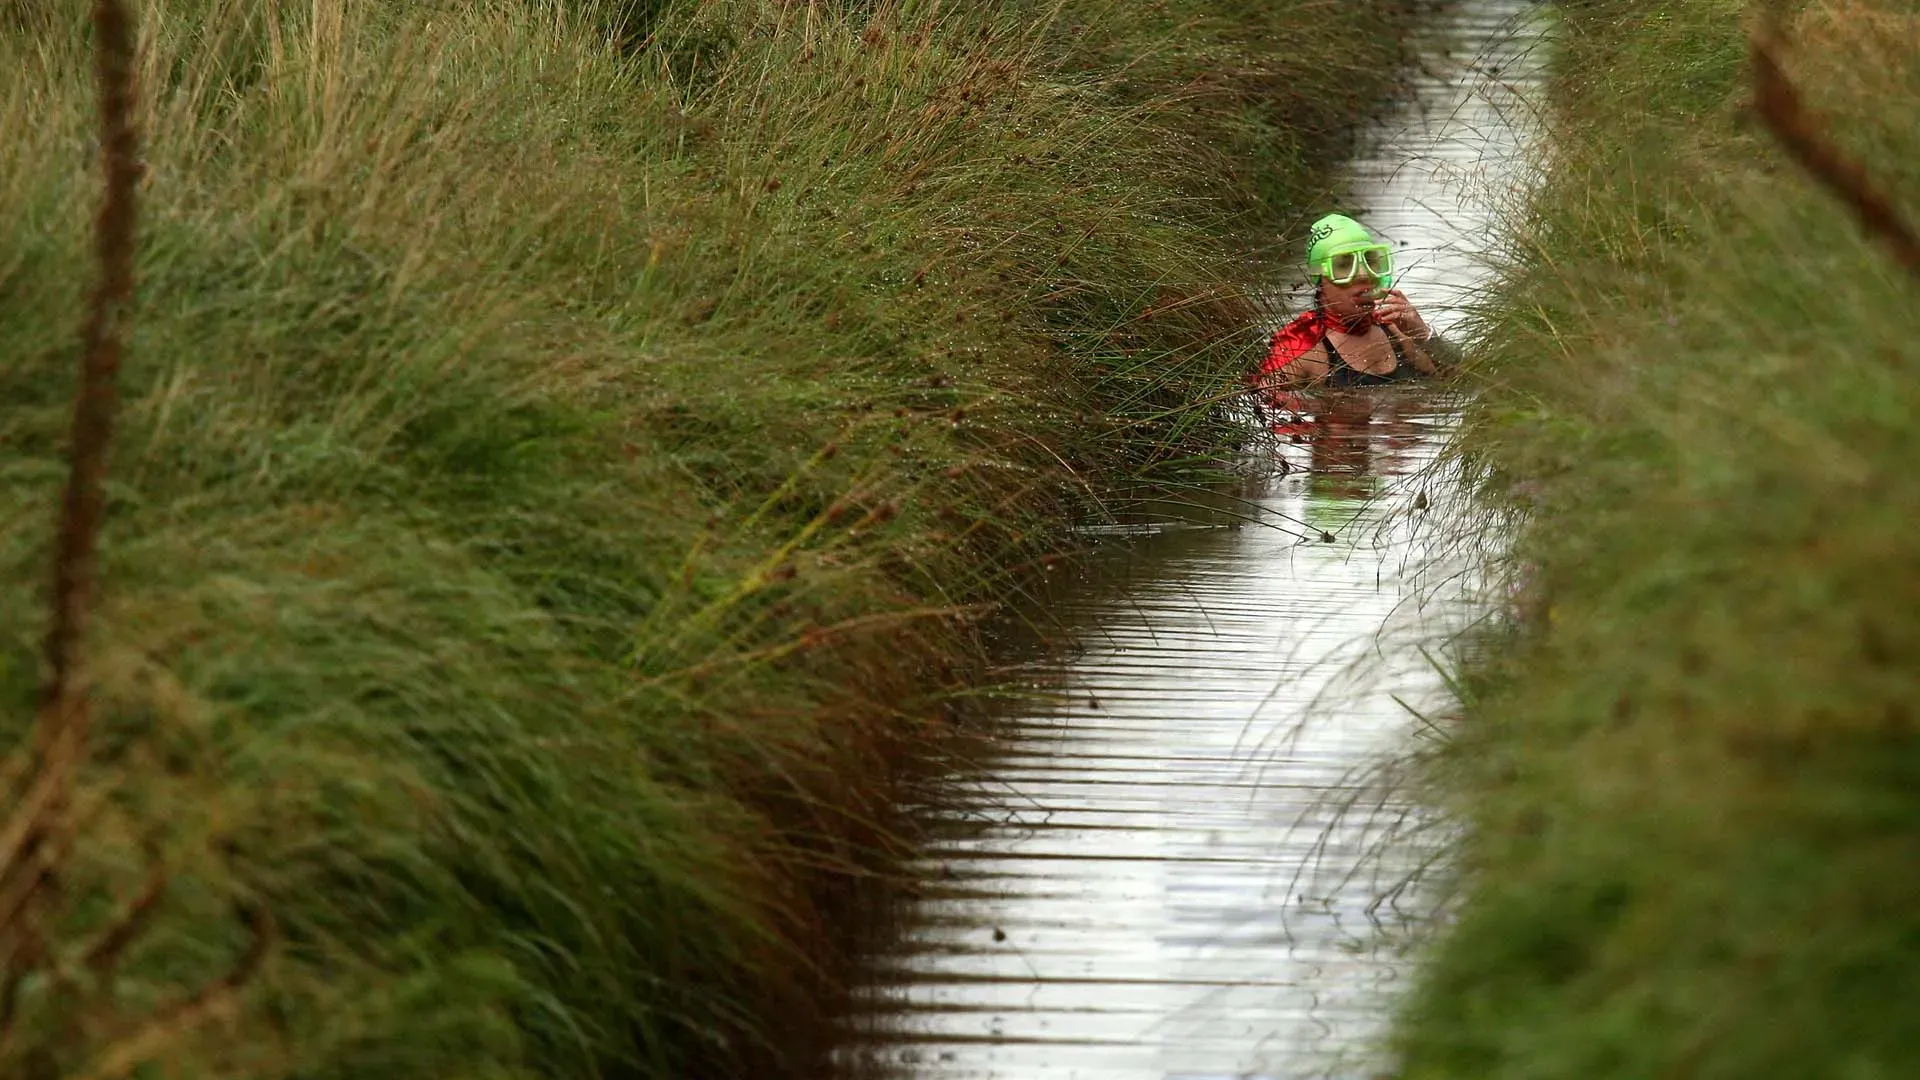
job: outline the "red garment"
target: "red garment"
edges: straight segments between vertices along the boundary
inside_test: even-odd
[[[1313,310],[1302,313],[1273,335],[1268,356],[1252,379],[1256,384],[1263,383],[1286,366],[1318,345],[1335,322],[1322,311]]]
[[[1311,430],[1307,404],[1301,396],[1285,388],[1279,373],[1288,365],[1320,344],[1335,321],[1323,312],[1315,310],[1302,313],[1273,335],[1268,355],[1256,372],[1248,375],[1248,382],[1269,415],[1269,422],[1274,432],[1298,441]]]

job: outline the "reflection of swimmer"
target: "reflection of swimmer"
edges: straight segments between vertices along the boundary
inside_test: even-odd
[[[1310,447],[1309,472],[1317,477],[1362,478],[1371,473],[1372,410],[1369,402],[1362,400],[1328,401],[1315,413],[1313,429],[1308,440]]]
[[[1269,354],[1253,381],[1269,407],[1282,407],[1288,389],[1319,386],[1342,387],[1381,385],[1440,373],[1435,357],[1444,347],[1401,290],[1392,288],[1392,251],[1351,218],[1328,214],[1313,225],[1307,259],[1315,284],[1315,305],[1275,334]]]
[[[1375,493],[1380,478],[1405,473],[1413,463],[1410,451],[1420,440],[1417,419],[1432,409],[1423,403],[1400,395],[1329,395],[1317,409],[1303,441],[1309,445],[1308,469],[1311,489],[1315,494],[1339,500],[1365,499]]]

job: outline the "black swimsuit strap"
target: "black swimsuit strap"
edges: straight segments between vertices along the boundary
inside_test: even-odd
[[[1411,376],[1415,373],[1409,363],[1398,336],[1383,324],[1396,364],[1392,370],[1382,375],[1353,368],[1345,360],[1333,342],[1330,334],[1323,334],[1322,342],[1329,355],[1328,381],[1340,385],[1349,385],[1355,380],[1385,383]]]

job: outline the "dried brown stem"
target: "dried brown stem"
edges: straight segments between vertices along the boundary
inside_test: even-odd
[[[1795,161],[1851,209],[1868,233],[1884,242],[1907,271],[1920,277],[1920,236],[1876,184],[1863,165],[1847,156],[1826,136],[1827,121],[1807,108],[1778,61],[1778,44],[1782,40],[1777,9],[1767,25],[1750,39],[1756,110],[1763,123]]]
[[[193,1030],[229,1006],[240,991],[259,970],[277,934],[276,924],[267,908],[255,907],[244,915],[254,935],[248,949],[228,974],[185,999],[158,1010],[135,1030],[106,1049],[91,1068],[82,1074],[83,1080],[118,1080],[164,1051],[174,1040]]]
[[[0,829],[0,931],[15,942],[0,973],[0,1039],[10,1035],[21,981],[46,959],[30,910],[55,881],[64,839],[56,827],[70,800],[72,776],[85,750],[89,713],[78,672],[97,573],[98,536],[104,514],[104,484],[127,313],[132,297],[139,145],[132,124],[134,48],[132,22],[121,0],[94,0],[92,19],[104,189],[95,222],[94,245],[98,276],[82,327],[79,379],[71,424],[69,473],[62,499],[53,561],[50,618],[44,649],[48,677],[42,689],[34,739],[36,777]]]
[[[104,514],[104,485],[127,312],[132,298],[134,241],[137,223],[136,190],[140,175],[138,140],[132,126],[134,47],[132,21],[120,0],[95,0],[92,18],[104,189],[95,223],[94,248],[98,274],[82,327],[79,379],[70,431],[71,457],[55,541],[49,623],[44,649],[48,675],[41,694],[35,737],[36,780],[0,832],[0,893],[13,897],[0,914],[0,931],[29,920],[28,906],[55,877],[66,841],[56,826],[69,801],[73,773],[84,753],[90,713],[78,675],[87,620],[96,588],[98,536]],[[15,953],[5,974],[10,987],[21,974],[27,959]]]
[[[138,139],[132,125],[134,46],[131,18],[120,0],[95,0],[92,10],[104,190],[94,227],[94,252],[99,276],[83,323],[79,381],[71,427],[71,462],[61,509],[53,569],[52,618],[44,646],[48,677],[42,693],[38,743],[41,767],[62,776],[83,753],[89,716],[77,675],[85,631],[96,584],[98,538],[104,514],[104,480],[117,400],[116,381],[122,354],[126,319],[133,292],[133,259],[137,217],[136,190],[141,172]]]
[[[98,975],[103,976],[110,972],[125,948],[140,935],[156,909],[169,881],[169,876],[164,865],[156,862],[150,869],[141,891],[114,925],[86,954],[84,963]]]
[[[0,894],[0,928],[9,934],[30,923],[29,913],[35,902],[52,883],[52,875],[46,851],[37,842],[24,852],[7,884],[6,891]]]
[[[3,899],[17,890],[19,875],[36,872],[40,846],[45,837],[44,825],[61,793],[60,777],[44,769],[11,809],[10,816],[0,829],[0,932],[4,932],[11,924],[13,912]]]

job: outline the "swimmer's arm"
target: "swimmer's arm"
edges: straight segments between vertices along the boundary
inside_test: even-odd
[[[1420,328],[1425,335],[1407,332],[1390,324],[1383,324],[1390,336],[1396,339],[1414,369],[1425,375],[1439,375],[1446,362],[1437,354],[1431,351],[1436,345],[1443,349],[1451,350],[1451,346],[1441,340],[1422,324]]]
[[[1443,370],[1458,367],[1462,357],[1460,350],[1434,332],[1400,290],[1392,289],[1376,308],[1376,314],[1382,324],[1399,333],[1413,347],[1411,358],[1415,368],[1426,374],[1438,374]]]
[[[1459,368],[1463,359],[1463,354],[1460,348],[1434,332],[1419,347],[1429,358],[1429,362],[1437,366],[1438,370],[1453,370]]]

